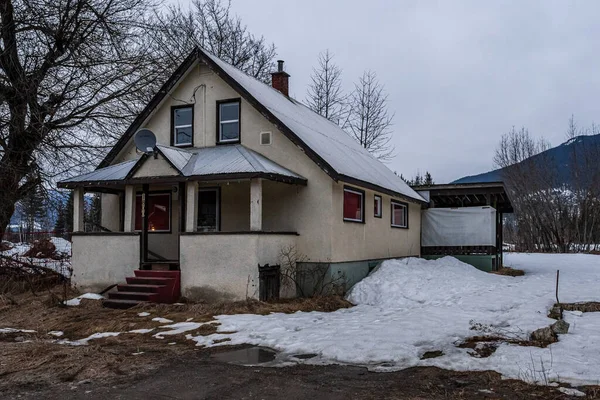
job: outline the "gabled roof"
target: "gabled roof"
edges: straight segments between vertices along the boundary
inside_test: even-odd
[[[196,49],[185,60],[129,128],[125,134],[117,143],[100,165],[102,167],[108,165],[139,128],[166,95],[191,66],[198,60],[204,63],[238,92],[289,138],[294,143],[303,149],[306,154],[329,175],[334,179],[361,186],[393,195],[423,202],[423,198],[412,189],[399,177],[373,156],[338,126],[295,100],[284,95],[270,86],[248,75],[229,64],[201,49]]]
[[[273,180],[299,184],[306,184],[306,179],[274,162],[260,154],[241,145],[234,145],[198,148],[191,148],[181,149],[157,144],[157,150],[180,175],[165,177],[150,177],[154,181],[161,178],[170,181],[181,181],[195,179],[210,180],[260,177]],[[150,157],[145,155],[137,159],[98,169],[95,171],[59,182],[59,187],[94,186],[110,183],[115,184],[122,184],[126,182],[141,182],[144,178],[134,178],[135,171]]]

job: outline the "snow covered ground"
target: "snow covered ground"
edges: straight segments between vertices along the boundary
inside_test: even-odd
[[[571,325],[569,333],[561,336],[559,341],[545,348],[501,344],[493,355],[486,358],[476,358],[468,354],[473,350],[455,347],[465,339],[485,332],[471,329],[476,323],[488,327],[488,332],[526,339],[533,330],[556,322],[546,316],[554,301],[556,270],[561,269],[560,296],[561,302],[600,301],[600,256],[569,254],[565,255],[507,254],[505,265],[525,270],[526,276],[510,277],[484,273],[451,257],[435,261],[412,259],[386,261],[380,268],[354,287],[347,298],[358,306],[329,313],[315,312],[287,314],[219,316],[219,332],[237,332],[189,338],[203,345],[219,345],[215,340],[229,338],[226,345],[247,343],[274,348],[287,354],[314,353],[319,356],[302,362],[319,364],[334,363],[365,365],[376,371],[396,370],[414,366],[432,365],[455,370],[495,370],[507,377],[542,383],[558,380],[575,384],[600,384],[600,313],[566,313],[565,318]],[[442,357],[420,360],[423,353],[437,350],[444,351]]]
[[[70,262],[71,250],[71,242],[62,238],[56,237],[51,237],[50,239],[56,248],[56,252],[64,256],[66,258],[62,260],[56,260],[49,258],[35,258],[22,256],[31,249],[31,245],[27,243],[21,243],[11,244],[12,248],[0,253],[5,256],[14,257],[24,262],[55,270],[68,278],[71,274],[71,266]]]

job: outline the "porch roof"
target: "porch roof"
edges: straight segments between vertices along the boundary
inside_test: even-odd
[[[88,187],[107,185],[116,185],[159,182],[178,182],[192,180],[216,180],[239,179],[261,178],[295,184],[306,184],[307,179],[283,167],[264,156],[239,144],[233,145],[198,148],[189,148],[183,149],[161,145],[157,145],[157,150],[178,173],[178,175],[160,176],[145,178],[137,178],[133,177],[137,169],[151,156],[143,155],[140,158],[98,169],[92,172],[77,176],[58,182],[58,186],[63,188]]]

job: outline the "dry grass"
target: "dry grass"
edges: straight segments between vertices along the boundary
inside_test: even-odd
[[[502,267],[497,271],[493,271],[492,273],[499,275],[516,277],[525,275],[525,273],[523,270],[511,268],[512,267]]]
[[[583,302],[581,303],[561,303],[560,306],[562,306],[563,310],[568,311],[594,312],[600,312],[600,302]]]
[[[253,300],[220,304],[145,304],[126,310],[104,309],[99,301],[83,299],[78,307],[60,307],[58,299],[63,295],[61,285],[35,295],[30,292],[0,297],[0,328],[32,329],[37,332],[0,334],[0,388],[4,385],[26,385],[112,378],[127,375],[132,376],[149,371],[181,354],[199,353],[194,341],[184,339],[185,334],[170,336],[168,341],[178,343],[173,347],[151,336],[163,324],[152,320],[154,316],[181,322],[191,318],[195,322],[212,322],[215,315],[244,313],[263,314],[274,312],[291,313],[297,311],[331,311],[352,306],[340,297],[286,300],[276,303],[266,303]],[[53,343],[56,338],[47,334],[51,331],[64,331],[62,338],[73,340],[85,338],[95,333],[106,332],[122,332],[119,336],[93,340],[86,346],[70,346]],[[217,331],[219,323],[203,324],[197,329],[188,333],[195,335],[210,335]],[[130,334],[126,332],[144,328],[155,328],[150,334]],[[149,312],[150,316],[140,317],[139,312]],[[68,297],[76,297],[78,293],[70,291]]]

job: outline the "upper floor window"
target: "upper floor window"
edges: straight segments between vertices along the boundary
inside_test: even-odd
[[[364,192],[356,189],[345,187],[343,194],[343,217],[344,221],[360,222],[364,222]]]
[[[218,143],[240,142],[240,99],[229,100],[218,103]]]
[[[176,107],[172,108],[173,144],[175,146],[189,146],[193,145],[193,106],[186,106],[182,107]]]
[[[402,203],[391,200],[391,226],[399,228],[408,228],[408,206],[406,203]]]

